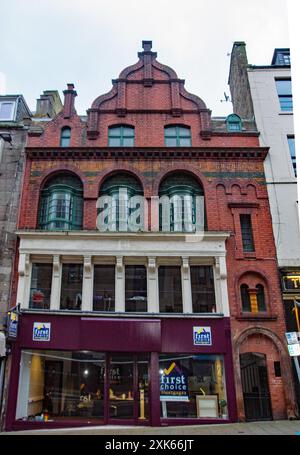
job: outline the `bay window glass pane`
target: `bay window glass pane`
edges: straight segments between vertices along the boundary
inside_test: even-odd
[[[33,263],[32,266],[31,278],[30,299],[29,307],[37,309],[50,309],[50,297],[51,293],[52,273],[52,264],[37,263]]]
[[[227,419],[228,415],[224,366],[224,361],[223,356],[217,355],[195,355],[183,354],[179,355],[165,354],[161,354],[159,360],[160,397],[161,407],[161,418],[168,418]]]
[[[115,311],[115,265],[94,265],[94,284],[93,307],[94,311]]]
[[[62,269],[62,274],[61,297],[61,309],[74,310],[81,310],[82,298],[82,286],[83,268],[83,264],[63,264]]]
[[[216,310],[213,270],[212,266],[190,266],[190,267],[192,294],[193,312],[199,313],[208,312],[216,312]]]
[[[158,274],[159,278],[159,302],[160,312],[164,312],[181,313],[183,310],[182,299],[181,276],[181,266],[159,266]]]
[[[147,312],[147,272],[145,266],[133,265],[125,265],[125,311],[132,312],[130,311],[137,312]]]
[[[16,416],[17,420],[40,421],[60,421],[75,418],[99,419],[103,420],[104,414],[104,386],[105,358],[104,354],[88,351],[80,352],[29,350],[22,351]]]

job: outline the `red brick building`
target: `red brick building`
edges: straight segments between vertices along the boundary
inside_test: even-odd
[[[268,149],[260,147],[255,123],[235,116],[214,119],[202,99],[187,92],[174,70],[158,62],[150,41],[144,41],[138,62],[122,71],[110,92],[95,99],[85,118],[77,114],[74,106],[76,93],[71,83],[66,90],[63,110],[51,121],[34,125],[30,131],[18,230],[19,242],[19,262],[12,305],[20,304],[21,312],[18,337],[12,344],[12,365],[6,421],[7,429],[18,428],[116,423],[148,424],[153,425],[222,422],[250,419],[279,419],[294,417],[296,413],[289,358],[284,339],[285,328],[272,228],[263,164]]]

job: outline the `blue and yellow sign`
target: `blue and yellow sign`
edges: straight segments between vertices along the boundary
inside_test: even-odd
[[[51,331],[51,323],[35,322],[34,321],[33,330],[33,341],[50,341]]]
[[[193,339],[194,345],[207,345],[211,346],[212,342],[211,327],[193,327]]]

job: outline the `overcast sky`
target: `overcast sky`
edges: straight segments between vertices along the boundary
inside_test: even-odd
[[[231,103],[220,102],[224,91],[229,95],[229,88],[227,84],[231,50],[234,41],[245,41],[247,45],[248,62],[254,64],[270,64],[274,47],[290,47],[286,1],[281,0],[138,0],[7,0],[1,4],[0,49],[1,94],[23,94],[30,108],[35,111],[35,101],[44,90],[57,89],[61,95],[67,83],[73,82],[77,91],[76,107],[79,114],[84,114],[95,98],[111,89],[111,79],[117,78],[123,68],[136,62],[142,40],[153,40],[153,48],[158,54],[158,61],[172,67],[184,81],[187,90],[200,96],[212,111],[212,116],[227,115],[232,109]]]

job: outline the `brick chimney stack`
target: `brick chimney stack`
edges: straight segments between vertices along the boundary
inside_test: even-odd
[[[70,83],[66,85],[68,89],[63,91],[64,97],[64,106],[63,108],[64,118],[70,118],[75,111],[75,106],[74,108],[75,100],[76,95],[77,97],[77,93],[74,89],[74,84]]]

